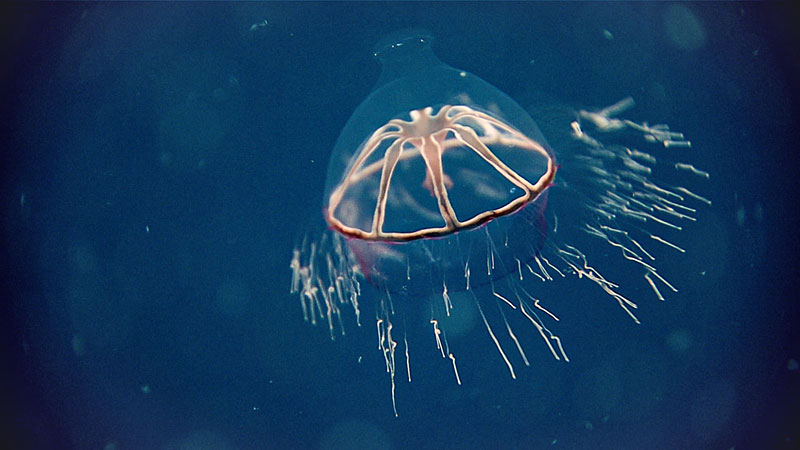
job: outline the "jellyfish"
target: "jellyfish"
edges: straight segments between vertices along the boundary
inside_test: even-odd
[[[567,277],[590,281],[637,323],[636,305],[574,241],[577,234],[588,236],[617,253],[619,262],[639,272],[658,300],[678,289],[657,271],[651,246],[662,246],[678,254],[685,252],[670,236],[695,219],[699,207],[712,202],[681,185],[658,181],[653,168],[664,165],[650,152],[625,145],[605,143],[604,136],[637,136],[642,145],[671,149],[692,147],[688,140],[665,125],[648,125],[619,117],[635,103],[630,97],[606,108],[573,111],[561,127],[569,142],[553,149],[528,112],[507,95],[473,74],[446,65],[433,53],[431,34],[418,30],[390,35],[377,45],[374,54],[383,68],[373,92],[358,106],[343,129],[331,154],[323,196],[323,226],[306,234],[293,251],[291,292],[298,295],[305,321],[326,324],[331,338],[345,332],[343,314],[352,314],[360,327],[363,303],[374,304],[377,343],[390,378],[392,405],[397,415],[395,395],[397,374],[411,382],[411,357],[403,312],[407,303],[428,302],[428,325],[438,352],[450,362],[456,382],[461,384],[456,351],[448,340],[447,318],[464,303],[452,301],[457,291],[470,300],[511,377],[516,378],[517,364],[531,365],[525,346],[510,318],[515,315],[557,361],[569,361],[563,342],[553,329],[558,317],[547,308],[547,299],[539,295],[537,286]],[[683,161],[665,165],[679,174],[708,179],[709,174]],[[569,224],[559,223],[559,207],[570,211]]]

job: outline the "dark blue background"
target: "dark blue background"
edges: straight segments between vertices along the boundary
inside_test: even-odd
[[[0,438],[20,448],[139,449],[220,448],[797,448],[800,398],[797,293],[797,41],[795,12],[783,4],[544,3],[470,3],[233,3],[16,4],[3,6],[2,212],[4,233],[3,371]],[[392,415],[388,381],[375,342],[370,305],[363,305],[365,326],[332,343],[325,329],[304,324],[298,300],[288,294],[290,253],[309,217],[317,213],[330,149],[354,107],[367,96],[381,69],[371,56],[372,45],[389,30],[421,25],[436,34],[435,52],[448,64],[475,73],[525,105],[605,106],[632,94],[638,102],[633,119],[666,122],[692,139],[691,162],[713,174],[703,193],[715,202],[687,234],[688,255],[668,268],[681,282],[681,293],[660,304],[647,294],[638,302],[644,325],[637,326],[591,286],[565,287],[568,305],[558,329],[573,362],[562,365],[540,351],[513,382],[491,348],[464,349],[463,386],[456,386],[447,361],[422,357],[412,384],[398,385],[398,419]],[[694,16],[705,38],[679,45],[667,24],[677,22],[682,36]]]

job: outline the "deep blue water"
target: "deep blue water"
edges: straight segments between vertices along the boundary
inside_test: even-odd
[[[474,3],[77,3],[4,6],[3,59],[3,216],[6,301],[3,308],[2,436],[13,448],[98,449],[422,448],[797,448],[800,398],[797,287],[798,103],[797,15],[784,5],[749,3]],[[449,361],[421,356],[412,383],[397,383],[398,418],[394,417],[383,359],[376,349],[373,308],[362,306],[362,328],[348,322],[348,334],[332,342],[325,328],[304,323],[299,300],[289,294],[291,253],[311,217],[318,215],[329,153],[354,108],[368,95],[380,72],[371,47],[387,32],[412,26],[425,27],[435,35],[434,51],[445,63],[472,72],[546,118],[548,109],[603,107],[630,95],[638,101],[632,119],[669,124],[693,141],[680,157],[712,174],[697,190],[714,202],[681,237],[687,255],[665,260],[662,268],[681,289],[661,303],[643,286],[636,325],[591,283],[563,282],[558,330],[572,361],[560,364],[533,342],[530,367],[520,367],[513,381],[480,326],[473,347],[460,349],[462,386],[456,385]],[[421,333],[419,354],[435,351],[432,337]],[[641,278],[618,270],[618,284],[641,283]]]

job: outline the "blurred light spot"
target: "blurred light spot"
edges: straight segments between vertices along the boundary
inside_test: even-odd
[[[73,351],[76,356],[80,357],[84,356],[86,352],[86,348],[84,340],[78,335],[74,335],[71,342]]]
[[[75,244],[70,249],[69,253],[71,266],[76,273],[81,274],[94,274],[97,270],[97,262],[96,257],[93,251],[89,246],[81,244]]]
[[[691,430],[705,441],[710,441],[718,437],[725,429],[735,405],[736,395],[736,390],[733,384],[728,381],[718,380],[717,382],[696,395],[690,412]]]
[[[744,225],[747,217],[746,209],[744,208],[745,207],[740,205],[737,209],[736,214],[736,221],[737,225],[742,226]]]
[[[667,10],[664,19],[664,24],[665,30],[671,42],[680,49],[692,51],[700,48],[704,46],[706,42],[706,32],[702,24],[696,15],[686,7],[682,5],[671,5]]]
[[[763,221],[763,207],[761,203],[759,202],[754,205],[753,212],[753,216],[755,221],[759,223]]]
[[[693,340],[688,330],[682,329],[675,329],[667,337],[667,346],[675,353],[683,353],[689,349],[693,344]]]
[[[240,316],[246,311],[251,299],[251,293],[246,283],[240,280],[228,279],[221,283],[216,292],[216,303],[221,312],[227,316],[236,317]]]
[[[595,417],[612,413],[619,403],[624,389],[623,385],[618,372],[613,365],[607,365],[604,367],[597,367],[587,372],[580,377],[572,393],[573,398],[576,404],[581,405],[582,409],[579,413]]]
[[[379,450],[390,449],[393,447],[388,436],[375,425],[366,421],[356,420],[347,420],[336,424],[325,432],[321,441],[320,448],[324,450],[355,449],[367,450],[370,449]]]
[[[185,102],[175,105],[163,114],[159,123],[159,146],[162,151],[159,154],[159,163],[163,166],[186,170],[199,169],[203,167],[206,156],[218,152],[226,132],[226,127],[222,124],[219,113],[209,105],[202,101],[190,96]]]
[[[447,333],[448,338],[455,338],[466,335],[474,329],[477,322],[477,310],[471,297],[466,292],[455,292],[449,294],[452,305],[447,315],[443,297],[440,295],[430,297],[430,302],[434,302],[435,317],[439,322],[439,328],[443,330]],[[429,305],[423,302],[426,310],[422,314],[430,315]]]
[[[189,433],[185,438],[170,441],[161,447],[162,450],[230,450],[234,448],[227,439],[213,432],[204,430],[197,430]]]

